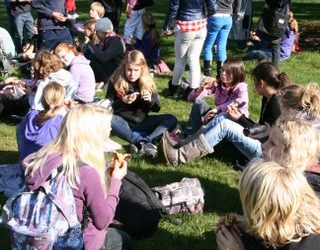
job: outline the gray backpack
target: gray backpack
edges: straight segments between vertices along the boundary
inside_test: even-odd
[[[191,214],[202,213],[204,205],[204,192],[201,186],[200,181],[196,178],[183,178],[180,182],[176,182],[162,186],[152,188],[153,191],[159,199],[160,199],[168,214],[187,213]]]

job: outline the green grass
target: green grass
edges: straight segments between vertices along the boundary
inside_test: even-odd
[[[205,191],[205,209],[202,215],[187,216],[183,215],[178,216],[183,222],[179,225],[175,225],[165,220],[161,221],[158,232],[152,237],[145,240],[134,241],[135,249],[143,250],[178,249],[190,249],[195,248],[199,250],[216,249],[215,238],[215,226],[220,216],[228,212],[236,212],[241,213],[241,208],[238,190],[239,173],[232,169],[232,163],[234,159],[234,149],[230,144],[224,143],[217,147],[213,155],[194,162],[194,163],[172,167],[165,166],[163,158],[161,154],[155,159],[150,160],[143,157],[134,156],[129,168],[142,176],[150,186],[161,185],[180,180],[184,177],[199,177]],[[311,46],[304,46],[302,43],[303,53],[293,55],[290,60],[281,64],[279,69],[288,73],[294,83],[320,82],[320,74],[319,65],[320,59],[319,48],[315,49]],[[167,83],[169,76],[155,77],[158,90],[161,96],[162,108],[161,113],[170,113],[176,115],[181,123],[187,122],[192,104],[182,101],[176,101],[167,97]],[[15,136],[15,124],[5,121],[0,121],[0,164],[17,162],[18,157]],[[298,0],[293,2],[293,10],[300,25],[304,27],[320,25],[317,12],[318,0]],[[252,119],[257,120],[259,116],[260,104],[260,97],[254,93],[250,72],[255,66],[257,62],[244,59],[249,87],[250,107],[250,115]],[[173,36],[167,39],[162,37],[161,46],[162,58],[172,67],[174,63]],[[168,0],[163,1],[156,1],[156,5],[149,9],[157,19],[159,32],[163,23],[167,9]],[[77,3],[81,19],[85,19],[90,1],[79,0]],[[234,44],[228,43],[228,56],[245,58],[245,53],[237,52]],[[0,249],[9,249],[8,240],[5,236],[5,230],[0,230]],[[256,21],[263,3],[261,0],[254,3],[255,14],[254,23]],[[3,6],[0,5],[1,24],[6,23]],[[123,14],[121,24],[123,28],[124,18]],[[302,37],[308,35],[307,32],[301,34]],[[1,205],[5,202],[2,196]]]

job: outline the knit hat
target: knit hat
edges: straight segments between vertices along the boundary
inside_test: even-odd
[[[105,17],[101,19],[99,19],[97,20],[95,26],[95,30],[100,32],[112,32],[113,30],[113,25],[109,18]]]

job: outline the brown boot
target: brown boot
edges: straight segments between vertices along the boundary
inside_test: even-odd
[[[197,158],[200,158],[208,154],[213,153],[213,149],[208,143],[205,138],[203,134],[201,134],[185,144],[176,148],[175,147],[167,138],[170,136],[165,133],[162,138],[162,147],[164,155],[165,158],[168,165],[172,165],[175,166],[179,164],[180,163],[185,163],[190,162]]]

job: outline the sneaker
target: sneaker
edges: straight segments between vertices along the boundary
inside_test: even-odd
[[[145,155],[149,157],[155,158],[156,157],[158,152],[157,147],[153,144],[149,142],[142,144],[142,146],[140,152],[140,153]]]
[[[139,149],[135,144],[131,144],[130,143],[129,148],[130,153],[134,154],[138,154],[139,153]]]

